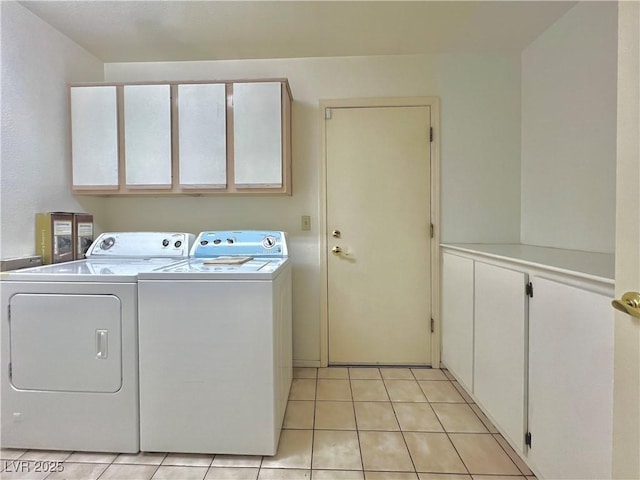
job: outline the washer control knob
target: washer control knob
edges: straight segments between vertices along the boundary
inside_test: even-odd
[[[203,246],[206,246],[209,242],[207,240],[203,240],[199,243]]]
[[[178,240],[174,243],[174,247],[177,248],[178,248],[182,245],[182,241]]]
[[[165,247],[167,247],[170,243],[171,242],[167,239],[165,239],[162,241],[162,245]]]
[[[101,242],[100,247],[103,250],[107,250],[111,248],[115,243],[115,238],[113,237],[107,237]]]
[[[227,240],[226,240],[228,244],[234,244],[235,240],[232,238],[227,238]]]
[[[219,245],[221,243],[221,239],[215,239],[213,243],[216,245]]]

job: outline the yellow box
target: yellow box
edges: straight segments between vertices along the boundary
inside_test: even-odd
[[[36,236],[35,240],[36,248],[36,254],[41,256],[43,260],[43,264],[59,263],[74,260],[73,228],[73,214],[64,212],[36,213]]]

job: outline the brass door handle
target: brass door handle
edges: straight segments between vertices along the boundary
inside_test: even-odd
[[[334,254],[339,255],[342,251],[342,250],[340,246],[334,246],[332,249],[332,251]]]
[[[614,300],[611,302],[613,307],[618,310],[628,314],[636,318],[640,318],[640,293],[636,292],[625,292],[622,296],[621,300]]]

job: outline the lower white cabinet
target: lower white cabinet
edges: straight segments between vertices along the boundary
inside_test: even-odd
[[[442,361],[451,371],[455,373],[459,381],[467,391],[471,392],[473,388],[473,355],[474,275],[474,260],[456,255],[444,253],[442,257]]]
[[[477,402],[502,428],[502,432],[520,452],[524,450],[525,421],[526,339],[526,298],[525,287],[528,277],[524,273],[475,261],[475,331],[474,354],[474,392]]]
[[[587,269],[573,270],[526,259],[528,255],[539,259],[551,254],[559,264],[558,250],[524,246],[508,247],[510,253],[517,251],[520,257],[498,256],[499,246],[477,246],[486,249],[492,248],[491,255],[445,247],[442,258],[442,362],[467,390],[538,477],[542,479],[610,479],[612,472],[613,366],[613,312],[610,303],[613,293],[613,281],[599,274],[590,274]],[[602,264],[602,254],[567,251],[566,256],[572,265]]]
[[[532,436],[527,456],[543,478],[566,479],[602,479],[611,477],[612,459],[613,378],[613,314],[608,296],[543,278],[533,276],[534,295],[530,302],[529,369],[529,430]]]

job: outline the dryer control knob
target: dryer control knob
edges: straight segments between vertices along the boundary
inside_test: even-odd
[[[107,237],[101,242],[100,247],[103,250],[107,250],[111,248],[115,243],[115,238],[113,237]]]
[[[167,247],[170,243],[171,242],[167,239],[165,239],[162,241],[162,245],[165,247]]]
[[[175,248],[178,248],[182,245],[182,241],[179,240],[175,242],[174,245]]]

